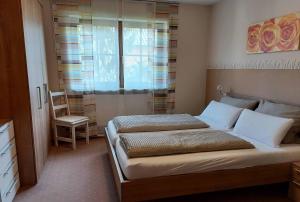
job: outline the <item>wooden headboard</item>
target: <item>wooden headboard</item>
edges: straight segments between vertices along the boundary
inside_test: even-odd
[[[300,105],[300,70],[280,69],[276,70],[260,69],[208,69],[207,72],[206,99],[206,103],[214,99],[218,100],[220,97],[216,89],[218,84],[223,85],[224,89],[230,90],[230,94],[244,95],[246,96],[262,98],[283,103],[293,104]]]

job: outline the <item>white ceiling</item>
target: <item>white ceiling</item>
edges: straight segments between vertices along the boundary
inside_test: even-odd
[[[190,3],[194,4],[207,5],[211,5],[220,1],[221,0],[175,0],[176,2],[183,3]]]

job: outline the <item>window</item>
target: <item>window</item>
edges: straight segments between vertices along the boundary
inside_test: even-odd
[[[111,91],[116,91],[122,89],[130,91],[131,90],[142,90],[165,89],[167,88],[167,79],[168,73],[167,68],[161,68],[161,60],[165,60],[164,64],[167,64],[168,56],[168,48],[159,47],[163,44],[167,46],[168,42],[168,36],[166,33],[162,38],[156,28],[156,24],[165,24],[167,27],[167,22],[156,23],[147,21],[133,21],[135,20],[124,21],[96,20],[98,21],[93,22],[93,44],[94,76],[95,90],[104,92]],[[160,80],[158,85],[156,82]]]

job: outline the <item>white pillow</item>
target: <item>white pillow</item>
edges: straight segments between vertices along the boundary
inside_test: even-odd
[[[279,147],[280,144],[287,132],[291,127],[294,121],[293,119],[289,119],[272,116],[252,111],[245,109],[241,114],[234,128],[233,132],[238,135],[245,136],[263,143],[272,147]]]
[[[233,106],[218,102],[214,101],[211,101],[210,103],[203,112],[200,116],[200,119],[205,122],[209,125],[213,127],[215,127],[219,129],[229,129],[233,127],[233,126],[236,122],[242,110],[243,109],[239,108]]]

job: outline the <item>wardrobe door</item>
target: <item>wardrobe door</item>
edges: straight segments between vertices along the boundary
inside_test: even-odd
[[[44,111],[42,110],[45,108],[43,100],[43,85],[44,81],[43,68],[44,63],[43,62],[41,39],[41,30],[43,26],[41,16],[41,6],[38,0],[22,0],[22,8],[23,20],[25,43],[27,65],[29,85],[30,96],[32,116],[33,132],[33,136],[35,155],[36,173],[37,177],[39,177],[45,163],[47,155],[48,145],[48,143],[45,143],[47,132],[44,125],[45,125]]]
[[[42,146],[43,152],[43,161],[46,162],[48,154],[50,139],[50,119],[49,112],[48,91],[48,78],[47,71],[46,54],[45,41],[44,34],[43,13],[43,6],[39,1],[39,8],[37,14],[38,14],[37,19],[39,22],[38,24],[40,25],[38,31],[39,29],[40,37],[40,45],[41,59],[42,65],[41,63],[42,71],[42,84],[41,84],[43,88],[42,93],[42,103],[43,101],[42,110],[42,126],[41,124],[42,135],[41,139],[43,147]]]

